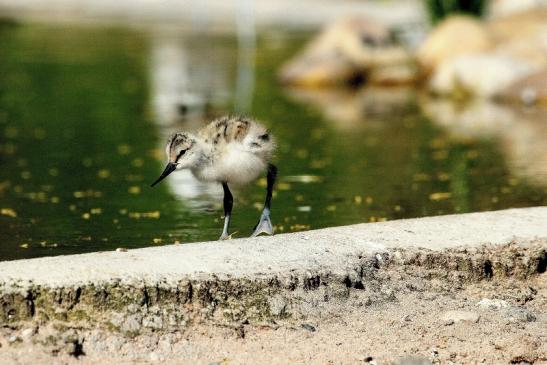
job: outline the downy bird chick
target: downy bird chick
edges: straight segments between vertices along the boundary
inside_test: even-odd
[[[252,182],[266,171],[267,185],[265,203],[258,223],[255,227],[252,236],[256,236],[262,233],[273,235],[273,229],[270,217],[270,211],[273,187],[277,173],[277,168],[270,162],[276,147],[274,139],[264,126],[253,120],[247,118],[226,116],[214,120],[195,134],[185,132],[173,134],[167,142],[166,151],[168,163],[161,175],[151,186],[154,186],[174,171],[182,169],[189,169],[196,178],[201,181],[221,183],[224,191],[224,225],[220,240],[230,238],[229,228],[233,203],[233,197],[228,185],[244,186]]]

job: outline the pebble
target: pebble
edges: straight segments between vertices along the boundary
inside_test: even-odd
[[[403,318],[402,316],[402,321],[406,322],[410,322],[411,320],[411,316],[407,314],[407,316],[406,314]]]
[[[313,325],[305,323],[301,325],[302,328],[310,332],[315,332],[316,330],[316,329]]]
[[[506,308],[510,306],[508,302],[504,301],[505,300],[495,299],[484,298],[478,302],[477,305],[478,306],[483,309],[489,309],[498,310],[504,308]]]
[[[441,319],[444,324],[447,325],[460,322],[466,322],[475,323],[479,321],[480,316],[478,313],[470,311],[452,310],[453,311],[448,311],[442,314]]]
[[[21,333],[21,338],[24,340],[28,340],[36,333],[34,328],[25,328]]]

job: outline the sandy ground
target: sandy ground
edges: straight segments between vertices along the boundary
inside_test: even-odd
[[[131,339],[122,338],[100,330],[79,330],[77,336],[82,347],[78,350],[70,340],[64,347],[52,346],[31,346],[33,342],[47,343],[48,328],[40,328],[33,334],[4,327],[0,339],[0,364],[99,364],[144,363],[202,364],[428,364],[547,364],[547,274],[543,273],[524,281],[511,279],[479,282],[463,286],[435,280],[410,280],[390,272],[390,287],[373,287],[360,290],[352,289],[346,302],[341,306],[339,302],[318,304],[306,317],[265,323],[235,323],[223,325],[195,324],[182,333],[142,336]]]

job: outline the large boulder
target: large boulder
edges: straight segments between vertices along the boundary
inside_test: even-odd
[[[436,93],[454,97],[467,96],[478,96],[487,98],[500,96],[507,93],[511,85],[515,85],[514,92],[526,90],[526,83],[533,80],[528,78],[531,74],[547,67],[547,9],[539,9],[532,12],[526,12],[484,22],[459,16],[448,19],[432,32],[417,53],[419,63],[430,74],[429,89]],[[525,96],[541,95],[541,90],[536,90],[543,84],[538,80],[538,84],[532,87],[535,92],[524,92]]]
[[[343,19],[328,26],[299,53],[282,67],[279,75],[282,82],[288,84],[306,86],[318,86],[350,83],[364,80],[371,70],[387,66],[392,67],[401,66],[382,80],[389,78],[389,83],[406,83],[415,77],[415,73],[406,71],[406,64],[410,62],[410,57],[404,49],[394,43],[389,29],[382,25],[366,19],[353,17],[354,18]]]
[[[531,74],[535,71],[534,66],[521,59],[517,59],[502,55],[488,53],[490,54],[478,54],[462,55],[446,61],[441,64],[436,71],[430,81],[430,89],[437,94],[459,97],[476,96],[486,98],[490,98],[498,96],[513,83]]]
[[[535,65],[540,68],[547,67],[547,8],[532,11],[490,20],[486,24],[487,29],[494,39],[496,43],[496,52],[514,57],[522,58],[528,62]]]
[[[474,18],[466,16],[453,16],[446,19],[434,29],[432,31],[418,50],[416,54],[418,62],[425,73],[431,73],[442,64],[459,56],[463,55],[486,52],[494,47],[493,39],[484,24],[480,21]]]

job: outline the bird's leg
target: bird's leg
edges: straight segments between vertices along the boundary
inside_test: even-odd
[[[263,210],[258,223],[255,227],[252,236],[253,237],[257,236],[262,233],[265,233],[269,235],[273,235],[273,229],[270,217],[270,212],[273,189],[277,174],[277,167],[269,163],[267,174],[267,188],[265,201]]]
[[[233,204],[233,197],[231,193],[227,183],[223,182],[222,184],[224,192],[224,197],[223,201],[224,205],[224,225],[222,234],[219,240],[225,240],[230,238],[230,234],[228,233],[231,215]]]

